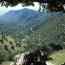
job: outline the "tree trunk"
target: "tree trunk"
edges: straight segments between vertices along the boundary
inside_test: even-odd
[[[39,12],[41,12],[41,3],[39,3]]]

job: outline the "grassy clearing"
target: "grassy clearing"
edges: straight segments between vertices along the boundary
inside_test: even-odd
[[[53,58],[53,60],[51,61],[49,61],[55,65],[60,65],[64,63],[65,61],[65,50],[60,50],[62,51],[55,52],[49,56]]]
[[[3,62],[2,65],[9,65],[13,62],[9,61],[5,61],[7,62]]]

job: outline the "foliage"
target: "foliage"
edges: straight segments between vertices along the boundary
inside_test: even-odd
[[[17,5],[19,3],[25,3],[29,5],[30,5],[34,2],[45,3],[54,3],[58,2],[65,3],[65,1],[63,0],[47,0],[49,1],[45,0],[0,0],[1,3],[7,5]],[[6,2],[6,3],[5,4],[5,2]]]
[[[39,2],[40,4],[40,9],[43,2],[44,3],[48,3],[48,9],[52,11],[63,11],[64,10],[63,5],[65,4],[65,0],[0,0],[1,4],[1,7],[3,5],[7,7],[10,6],[14,6],[20,3],[23,3],[23,6],[27,5],[25,6],[30,5],[34,5],[33,1],[34,2]],[[45,7],[44,5],[43,7]]]

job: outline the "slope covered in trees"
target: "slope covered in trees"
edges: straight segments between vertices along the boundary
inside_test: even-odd
[[[4,32],[4,35],[5,33],[7,38],[7,35],[10,36],[14,37],[12,38],[14,42],[13,41],[14,46],[13,44],[14,47],[9,46],[11,45],[11,42],[3,40],[5,41],[4,44],[1,43],[1,47],[2,45],[4,46],[2,47],[1,48],[1,53],[5,54],[5,53],[7,54],[3,56],[2,59],[0,58],[1,60],[3,61],[1,62],[6,61],[5,58],[7,58],[7,61],[11,58],[10,57],[12,58],[10,59],[13,59],[13,57],[15,54],[21,53],[27,51],[31,51],[33,48],[33,50],[37,48],[42,48],[40,47],[45,48],[43,47],[49,48],[50,51],[48,52],[51,52],[65,48],[65,42],[64,44],[65,40],[64,42],[65,36],[65,32],[64,34],[65,30],[65,25],[64,27],[65,23],[64,21],[65,21],[64,17],[65,19],[65,14],[63,12],[59,12],[55,13],[47,13],[47,19],[45,20],[44,21],[43,16],[40,15],[39,18],[40,16],[41,20],[39,19],[37,19],[37,21],[39,21],[40,24],[33,27],[30,28],[32,29],[28,28],[30,29],[26,32],[26,30],[22,33],[24,33],[26,34],[21,34],[22,32],[22,29],[18,30],[20,29],[16,29],[16,33],[14,30],[13,32],[13,28],[17,28],[17,26],[13,26],[15,27],[11,26],[12,27],[9,26],[6,27],[5,32],[8,28],[9,29],[10,33],[6,32],[8,33]],[[35,20],[36,21],[36,19],[35,19],[33,15],[33,20]],[[2,29],[1,28],[0,32],[4,31]],[[11,56],[10,53],[11,52],[13,56],[12,57]],[[41,14],[44,15],[44,14],[45,13]],[[32,21],[32,19],[29,20]],[[17,25],[19,23],[18,21]],[[31,13],[30,15],[32,15]],[[4,24],[6,24],[5,22]],[[21,22],[20,24],[22,24]],[[5,49],[4,47],[5,45]],[[8,46],[8,50],[7,49]],[[7,51],[5,51],[6,49]],[[27,19],[26,20],[27,22]],[[41,21],[43,22],[40,22]],[[10,27],[10,30],[9,28]],[[16,36],[17,35],[19,36]],[[9,39],[10,41],[10,38]],[[13,49],[15,50],[12,50]],[[13,53],[14,52],[16,53]]]

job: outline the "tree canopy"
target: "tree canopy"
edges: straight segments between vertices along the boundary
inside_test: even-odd
[[[27,6],[28,5],[34,5],[33,2],[39,2],[40,4],[43,3],[48,3],[48,8],[52,10],[55,10],[53,9],[58,10],[63,10],[63,4],[65,4],[65,0],[0,0],[1,7],[3,5],[7,7],[10,6],[14,6],[20,3],[22,3],[22,4]]]
[[[52,3],[50,4],[58,2],[65,3],[65,0],[0,0],[1,5],[7,5],[5,6],[9,5],[14,6],[20,3],[22,3],[26,5],[32,5],[33,3],[33,2],[46,3]]]
[[[26,5],[33,5],[33,2],[38,2],[43,3],[48,1],[46,0],[0,0],[1,5],[9,6],[8,5],[14,6],[20,3],[22,3]]]

